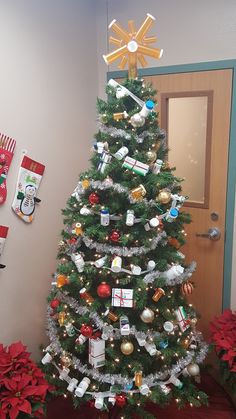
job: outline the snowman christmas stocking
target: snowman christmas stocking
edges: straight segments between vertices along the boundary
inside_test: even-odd
[[[0,225],[0,257],[2,254],[5,243],[6,238],[8,233],[8,227]],[[0,269],[5,268],[5,265],[0,264]]]
[[[12,204],[12,208],[15,213],[23,220],[28,223],[32,222],[35,208],[35,204],[41,202],[36,196],[45,168],[46,167],[42,164],[33,160],[27,156],[24,156],[19,171],[16,190],[14,199]]]
[[[2,204],[5,202],[7,194],[6,181],[6,179],[8,172],[13,156],[15,148],[16,142],[15,140],[0,133],[0,204]]]

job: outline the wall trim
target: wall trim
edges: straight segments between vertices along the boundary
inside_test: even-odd
[[[230,60],[214,61],[168,66],[147,68],[138,70],[139,77],[145,76],[180,73],[217,70],[224,69],[232,69],[232,89],[231,108],[230,131],[229,148],[228,169],[227,184],[226,207],[226,217],[225,221],[226,227],[224,261],[223,299],[222,304],[223,309],[230,307],[231,301],[232,262],[233,241],[234,221],[235,199],[236,177],[236,76],[236,59]],[[111,78],[122,78],[127,77],[127,71],[113,71],[107,73],[107,81]]]

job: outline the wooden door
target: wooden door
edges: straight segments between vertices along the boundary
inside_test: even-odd
[[[169,107],[171,98],[198,97],[207,97],[207,107],[206,142],[202,148],[203,154],[197,162],[201,161],[201,169],[197,172],[200,176],[204,170],[203,200],[191,199],[191,191],[185,210],[191,214],[193,222],[185,227],[187,244],[180,249],[186,256],[186,262],[197,261],[197,269],[192,278],[196,286],[192,295],[189,299],[201,316],[197,327],[203,332],[205,337],[208,337],[209,323],[213,317],[221,313],[222,309],[225,225],[227,177],[231,98],[232,69],[194,72],[151,76],[145,77],[145,80],[150,81],[158,91],[159,113],[160,126],[167,130],[167,141],[170,122]],[[182,147],[181,152],[182,156],[181,167],[177,167],[176,174],[181,177],[181,171],[189,158],[189,152],[186,147]],[[221,234],[220,240],[213,240],[206,236],[197,234],[206,234],[210,228],[218,228]],[[197,183],[190,172],[190,183]],[[183,128],[186,123],[186,118],[179,121]],[[171,156],[179,147],[177,142]],[[176,131],[172,129],[172,138]],[[189,140],[194,142],[194,137]]]

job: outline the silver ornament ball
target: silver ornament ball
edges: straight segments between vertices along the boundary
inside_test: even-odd
[[[199,364],[191,363],[193,364],[189,364],[187,367],[187,370],[190,375],[193,376],[198,376],[200,373],[200,369],[198,365]]]
[[[132,126],[136,128],[137,127],[142,127],[145,123],[145,118],[143,117],[138,113],[136,114],[135,114],[131,117],[130,122]]]

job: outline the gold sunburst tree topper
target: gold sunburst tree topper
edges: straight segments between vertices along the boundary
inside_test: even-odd
[[[146,18],[138,30],[137,31],[133,20],[128,20],[128,25],[129,31],[127,31],[120,26],[115,19],[110,24],[108,28],[114,32],[118,38],[111,36],[110,35],[109,42],[119,47],[107,55],[103,55],[105,62],[109,65],[120,58],[120,62],[118,68],[122,70],[125,68],[128,62],[128,74],[129,78],[137,78],[137,69],[138,61],[142,67],[148,66],[145,56],[149,56],[158,59],[162,56],[164,50],[148,46],[157,41],[156,36],[146,36],[147,33],[156,19],[152,15],[148,13]]]

